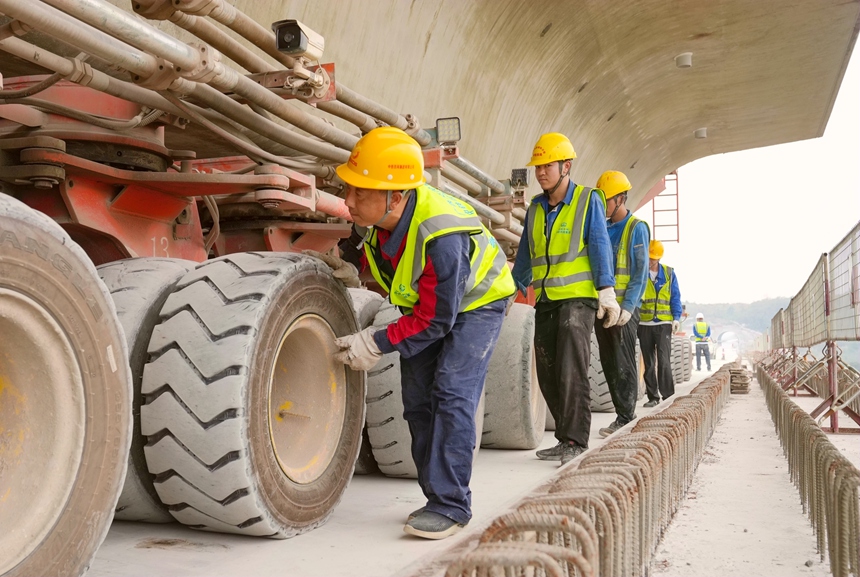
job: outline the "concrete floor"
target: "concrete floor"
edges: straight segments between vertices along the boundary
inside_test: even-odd
[[[411,538],[401,531],[406,515],[424,502],[415,481],[372,476],[356,476],[328,523],[313,532],[283,542],[193,531],[178,525],[157,526],[120,522],[114,523],[90,570],[92,576],[255,575],[265,576],[440,575],[445,569],[436,559],[475,541],[489,521],[557,472],[556,464],[536,460],[532,451],[479,451],[472,483],[474,519],[467,529],[452,539],[434,542]],[[811,526],[801,511],[798,492],[789,480],[788,468],[757,382],[752,383],[751,394],[731,396],[695,477],[693,485],[656,553],[651,573],[661,577],[723,575],[824,576],[830,573],[827,563],[818,558]],[[855,435],[830,436],[850,457],[860,460]],[[596,431],[613,420],[614,414],[593,414],[591,448],[603,444]],[[685,394],[708,374],[694,371],[692,381],[677,388],[678,394]],[[799,403],[810,411],[819,401],[800,397]],[[551,446],[556,441],[548,431],[540,447]],[[638,417],[658,409],[638,409]]]
[[[179,525],[153,525],[125,522],[114,522],[88,574],[95,577],[200,575],[219,576],[245,575],[290,577],[295,576],[336,576],[409,574],[433,570],[433,559],[440,553],[474,538],[489,521],[555,473],[558,464],[536,460],[533,451],[483,450],[478,453],[472,484],[474,518],[465,532],[445,541],[427,541],[410,537],[402,533],[402,526],[409,512],[425,503],[416,481],[373,476],[356,476],[327,524],[317,530],[290,540],[277,541],[195,531]],[[590,447],[598,447],[603,441],[596,432],[614,419],[614,413],[594,413]],[[676,388],[678,394],[686,393],[708,374],[694,371],[692,380]],[[541,449],[556,443],[551,431],[545,434]],[[639,409],[636,414],[641,417],[661,408]]]

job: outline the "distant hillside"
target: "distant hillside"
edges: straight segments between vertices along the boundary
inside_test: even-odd
[[[689,318],[694,319],[696,314],[700,312],[708,319],[719,319],[724,322],[736,324],[758,332],[763,332],[769,328],[772,318],[780,309],[788,306],[790,299],[786,297],[766,299],[750,303],[727,303],[709,304],[685,303]]]

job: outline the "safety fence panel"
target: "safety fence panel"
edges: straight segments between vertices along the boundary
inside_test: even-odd
[[[770,331],[771,337],[771,345],[773,349],[779,349],[784,348],[783,339],[783,322],[784,310],[781,308],[772,319]]]
[[[802,288],[792,300],[789,309],[791,319],[787,323],[786,332],[788,336],[786,346],[810,346],[828,340],[827,329],[826,302],[826,288],[827,254],[825,253],[820,258],[812,273]]]
[[[860,222],[830,253],[829,258],[830,294],[830,339],[838,341],[855,341],[860,340]]]

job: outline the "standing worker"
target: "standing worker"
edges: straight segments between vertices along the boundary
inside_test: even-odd
[[[703,313],[697,313],[696,317],[696,321],[693,328],[694,336],[696,344],[696,353],[697,371],[701,371],[701,358],[703,354],[707,363],[707,371],[711,371],[709,344],[711,333],[711,329],[709,324],[705,322]]]
[[[649,246],[649,273],[640,310],[640,323],[638,329],[641,351],[644,358],[646,391],[649,400],[643,405],[648,408],[656,406],[660,401],[661,395],[664,400],[674,394],[674,385],[671,363],[671,338],[673,333],[680,331],[680,319],[683,312],[677,278],[672,268],[660,263],[664,251],[663,242],[652,240]]]
[[[650,232],[646,223],[636,218],[626,206],[626,201],[632,186],[625,174],[618,171],[607,171],[598,179],[597,188],[603,191],[606,199],[607,227],[615,259],[615,291],[621,310],[617,325],[605,328],[599,322],[595,326],[601,363],[616,413],[616,419],[610,425],[599,430],[599,434],[605,437],[615,432],[635,418],[635,408],[638,397],[639,371],[635,350],[639,320],[639,308],[648,278],[648,258],[646,252],[650,237]]]
[[[371,227],[363,239],[364,260],[377,282],[389,293],[391,302],[405,314],[382,330],[373,326],[334,341],[343,350],[334,356],[356,370],[370,370],[385,353],[400,352],[403,405],[412,440],[411,450],[418,472],[418,481],[427,499],[426,505],[411,514],[403,531],[426,539],[442,539],[459,531],[471,518],[471,494],[469,486],[476,435],[475,415],[483,388],[489,362],[504,319],[507,299],[517,292],[504,253],[470,206],[425,184],[422,148],[409,136],[395,127],[381,127],[370,131],[357,142],[347,163],[337,167],[337,175],[348,184],[346,204],[357,227]]]
[[[591,419],[588,371],[590,360],[590,338],[596,318],[605,319],[604,326],[609,327],[617,322],[620,312],[615,292],[611,246],[605,223],[605,204],[602,192],[575,184],[569,175],[575,152],[569,138],[557,132],[542,135],[534,148],[529,166],[535,166],[535,175],[544,193],[534,197],[529,205],[513,271],[518,287],[524,294],[529,284],[533,286],[536,298],[535,352],[539,385],[556,424],[557,446],[537,451],[538,459],[559,460],[565,464],[585,451],[588,445]]]

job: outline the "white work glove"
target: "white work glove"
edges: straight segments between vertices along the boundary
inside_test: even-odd
[[[327,253],[321,253],[317,251],[309,250],[303,250],[303,254],[314,257],[321,260],[331,268],[333,276],[342,282],[346,287],[353,288],[357,288],[361,286],[358,276],[358,271],[355,266],[348,262],[343,261],[340,257]]]
[[[680,331],[680,321],[676,320],[672,320],[672,329],[673,333],[681,332]]]
[[[335,339],[335,343],[341,350],[333,355],[334,359],[348,365],[354,370],[367,371],[374,367],[383,354],[373,339],[373,335],[379,327],[368,327],[360,332]]]
[[[604,329],[615,325],[618,320],[621,310],[617,300],[616,294],[613,287],[608,287],[598,291],[598,306],[597,319],[603,319],[606,315],[606,319],[603,324]]]
[[[632,315],[629,311],[622,309],[618,320],[615,326],[623,326],[631,319]]]

